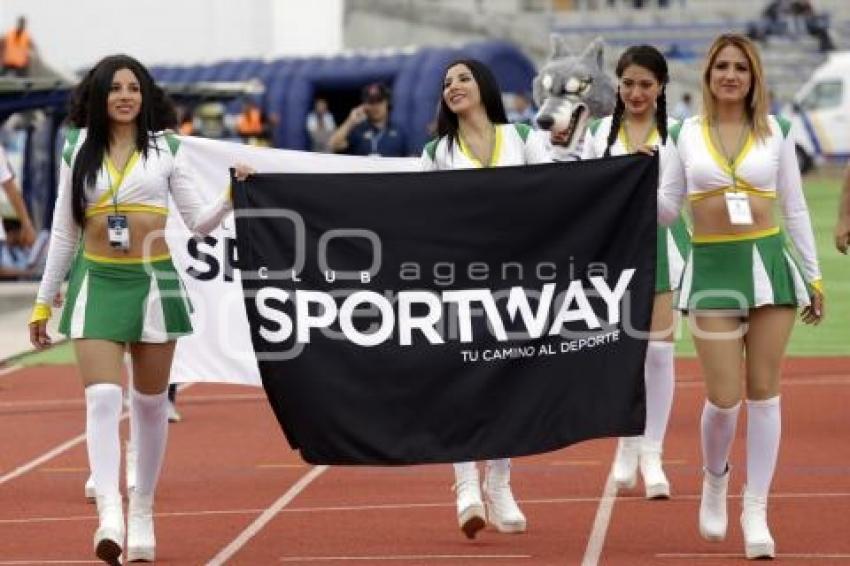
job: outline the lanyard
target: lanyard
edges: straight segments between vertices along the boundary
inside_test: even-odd
[[[110,172],[110,168],[109,166],[111,163],[107,154],[104,159],[104,166],[106,173],[109,189],[108,189],[111,194],[114,210],[116,215],[119,213],[118,208],[118,193],[130,166],[135,156],[135,150],[129,157],[124,167],[124,170],[120,172],[116,181],[114,184]]]
[[[712,128],[724,157],[725,157],[731,173],[733,189],[737,189],[737,176],[735,162],[740,155],[747,137],[750,129],[748,124],[742,127],[736,149],[734,154],[730,154],[725,147],[721,136],[720,135],[719,129],[716,125]]]
[[[627,125],[628,121],[624,119],[622,127],[623,135],[623,140],[626,152],[630,154],[635,152],[636,148],[632,143],[629,134]],[[646,146],[656,130],[656,121],[653,119],[651,127],[647,131],[642,142],[639,147]]]
[[[375,130],[369,138],[371,146],[371,154],[378,154],[378,145],[385,134],[386,129],[378,129],[380,130]]]
[[[114,211],[117,216],[119,212],[118,208],[117,193],[120,186],[114,187],[109,170],[108,164],[105,168],[110,192],[112,193],[112,198]]]

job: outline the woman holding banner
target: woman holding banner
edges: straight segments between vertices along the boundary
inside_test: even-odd
[[[491,70],[478,60],[462,59],[449,64],[444,75],[442,94],[437,117],[437,138],[426,145],[421,156],[422,170],[470,169],[485,167],[512,166],[552,162],[550,146],[526,124],[510,124],[507,119],[499,87]],[[520,533],[526,531],[526,518],[515,501],[510,485],[510,458],[487,461],[482,495],[478,466],[475,462],[454,463],[457,512],[460,528],[468,538],[473,538],[486,525],[485,516],[498,531],[505,533]]]
[[[661,454],[674,394],[675,382],[674,353],[674,330],[676,320],[672,306],[674,290],[678,288],[684,262],[690,247],[690,236],[683,219],[679,217],[671,227],[659,226],[657,236],[656,294],[654,300],[650,336],[645,363],[646,425],[643,437],[624,437],[619,440],[613,468],[614,479],[619,489],[635,487],[639,465],[647,499],[670,497],[670,486],[662,467]],[[662,170],[671,158],[668,143],[668,129],[677,123],[667,117],[665,89],[669,79],[666,60],[658,50],[647,45],[629,47],[620,57],[615,71],[619,81],[617,102],[613,115],[591,123],[584,144],[582,159],[589,159],[628,154],[643,148],[659,147]]]
[[[811,223],[803,192],[790,124],[784,118],[768,115],[768,92],[758,52],[748,39],[735,33],[719,36],[709,49],[702,77],[703,111],[670,132],[678,158],[664,173],[659,191],[659,218],[663,224],[677,220],[685,194],[690,202],[694,223],[693,248],[686,265],[677,306],[690,314],[695,344],[703,371],[707,393],[701,421],[704,478],[699,515],[700,534],[708,540],[724,540],[727,528],[726,500],[730,469],[728,461],[742,396],[741,379],[746,383],[747,428],[746,481],[741,519],[747,558],[775,557],[775,544],[767,524],[767,499],[777,460],[781,431],[779,386],[781,361],[794,323],[796,307],[802,307],[801,318],[807,324],[818,324],[824,316],[824,297]],[[802,271],[784,247],[784,237],[774,216],[774,200],[778,199],[786,230],[802,260]]]
[[[196,181],[177,138],[164,130],[176,124],[174,109],[144,67],[130,56],[108,56],[90,70],[74,92],[70,120],[77,129],[69,129],[63,154],[48,259],[29,326],[32,344],[39,349],[52,344],[46,330],[51,301],[71,266],[70,281],[59,330],[72,339],[85,390],[87,451],[96,490],[99,524],[94,536],[95,555],[108,564],[118,564],[124,544],[125,526],[119,482],[120,451],[119,424],[122,409],[121,370],[125,347],[131,352],[133,368],[131,435],[137,446],[137,485],[129,495],[126,560],[154,560],[153,499],[166,445],[168,404],[166,392],[176,337],[192,332],[187,297],[171,259],[164,232],[170,194],[188,228],[202,235],[215,228],[232,207],[228,193],[207,207],[200,199],[195,185]]]

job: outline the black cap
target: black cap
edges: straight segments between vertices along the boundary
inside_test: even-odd
[[[372,83],[363,88],[361,95],[363,102],[372,103],[388,100],[390,96],[390,92],[387,86],[382,83]]]

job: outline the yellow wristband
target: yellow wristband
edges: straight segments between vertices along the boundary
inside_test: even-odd
[[[813,280],[810,284],[813,289],[820,295],[824,295],[824,287],[822,279]]]
[[[33,308],[32,314],[29,323],[44,321],[42,320],[48,320],[51,316],[52,312],[50,306],[44,303],[36,303]]]

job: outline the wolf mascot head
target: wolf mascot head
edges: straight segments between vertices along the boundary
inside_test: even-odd
[[[572,55],[561,36],[552,34],[552,54],[533,81],[533,99],[539,110],[535,120],[542,129],[549,130],[566,131],[565,141],[558,143],[570,150],[575,150],[585,131],[588,121],[592,117],[602,117],[612,113],[615,106],[616,89],[611,79],[604,71],[603,62],[604,43],[600,37],[593,40],[579,56]]]

